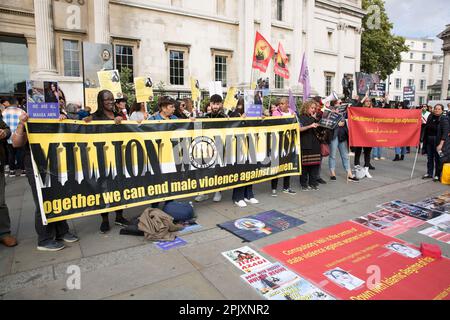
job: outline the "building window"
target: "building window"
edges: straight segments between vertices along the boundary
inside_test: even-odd
[[[414,48],[415,44],[415,42],[411,42],[410,47],[410,48]]]
[[[426,80],[420,80],[420,90],[422,91],[426,90]]]
[[[426,54],[422,54],[422,60],[426,60]]]
[[[227,87],[227,58],[226,56],[216,55],[215,58],[215,81],[221,81],[223,87]]]
[[[401,99],[401,97],[399,96],[395,96],[394,99],[396,101],[400,101]]]
[[[423,43],[423,49],[426,49],[427,47],[427,43]]]
[[[173,85],[184,85],[184,53],[185,52],[181,51],[170,50],[170,84]]]
[[[333,90],[334,74],[325,74],[325,96],[330,96]]]
[[[277,0],[276,13],[276,19],[279,21],[283,21],[283,14],[284,0]]]
[[[414,85],[414,79],[408,79],[408,87],[413,87]]]
[[[413,72],[414,68],[414,65],[412,64],[410,64],[410,72]]]
[[[79,41],[73,40],[63,40],[64,72],[64,76],[73,77],[80,77],[80,52]]]
[[[396,78],[398,79],[395,79],[395,88],[397,89],[401,89],[401,84],[402,80],[400,78]]]
[[[410,53],[410,59],[413,59],[414,57],[414,53]]]
[[[0,36],[0,95],[20,94],[25,96],[26,90],[25,80],[29,79],[29,57],[26,39],[6,36]]]
[[[422,65],[422,73],[425,73],[426,69],[426,65]]]
[[[397,68],[397,72],[398,70],[400,73],[401,69],[401,65],[400,64]]]
[[[120,72],[125,68],[129,68],[131,71],[131,79],[135,78],[134,77],[134,71],[133,46],[119,45],[115,45],[115,53],[116,69]]]
[[[278,89],[284,89],[284,78],[281,77],[277,75],[275,75],[275,88]]]
[[[419,104],[422,105],[425,103],[425,97],[421,96],[419,98]]]

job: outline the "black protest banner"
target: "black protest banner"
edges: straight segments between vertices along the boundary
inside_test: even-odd
[[[191,121],[152,121],[141,123],[125,122],[119,126],[105,120],[89,124],[73,121],[36,120],[28,122],[27,127],[37,188],[43,221],[49,223],[176,199],[189,197],[259,183],[281,177],[301,174],[300,157],[299,126],[294,117],[258,119],[210,119]]]

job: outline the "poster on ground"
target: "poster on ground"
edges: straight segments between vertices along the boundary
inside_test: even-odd
[[[251,242],[301,225],[306,222],[293,217],[285,215],[277,211],[270,211],[258,214],[223,223],[218,225],[219,227],[228,231],[247,242]]]
[[[300,279],[300,277],[279,263],[275,263],[263,269],[260,269],[251,273],[242,275],[241,278],[255,289],[262,295],[266,297],[267,294],[281,288],[286,285],[293,284],[295,281]]]
[[[31,119],[59,119],[60,114],[59,109],[59,102],[58,83],[53,81],[26,81],[27,91],[27,113]]]
[[[428,228],[419,232],[421,234],[445,243],[450,244],[450,233],[448,232],[442,231],[442,229],[438,226],[434,226],[429,228]],[[448,231],[448,226],[447,229]]]
[[[270,262],[248,246],[237,249],[224,252],[222,252],[222,255],[242,271],[246,273],[251,273],[259,269],[272,265],[272,263]]]
[[[436,197],[432,197],[419,202],[414,204],[415,205],[423,208],[450,214],[450,192],[448,192]]]
[[[438,259],[422,256],[418,248],[402,241],[385,235],[353,222],[347,222],[320,230],[266,247],[262,250],[276,259],[291,270],[336,298],[348,300],[450,300],[450,277],[448,271],[450,267],[450,260],[444,258]]]
[[[334,298],[317,287],[312,284],[308,281],[300,277],[299,279],[295,280],[292,284],[288,284],[269,292],[265,295],[268,300],[326,300],[335,300]]]
[[[426,222],[422,220],[414,218],[398,213],[386,209],[382,209],[377,211],[355,219],[353,221],[365,226],[373,230],[381,232],[386,235],[393,237],[395,237],[406,232],[411,229],[424,225]]]
[[[31,120],[26,125],[31,149],[34,174],[44,224],[152,204],[158,202],[179,199],[252,185],[288,176],[301,175],[299,128],[294,118],[262,119],[248,119],[244,122],[239,119],[208,119],[168,121],[146,121],[139,125],[135,123],[124,123],[116,126],[113,121],[102,121],[87,123],[74,121],[42,120]]]
[[[396,200],[377,206],[383,208],[402,214],[426,221],[436,218],[442,215],[443,213],[439,211],[424,208],[405,202],[401,200]]]

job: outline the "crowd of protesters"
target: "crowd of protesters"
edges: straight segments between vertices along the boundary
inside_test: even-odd
[[[327,156],[330,182],[338,181],[336,173],[338,150],[341,159],[347,182],[359,182],[360,178],[372,178],[370,171],[376,170],[371,160],[379,161],[386,160],[383,148],[372,148],[364,146],[349,148],[349,136],[348,121],[345,116],[333,130],[324,128],[319,125],[325,107],[330,112],[341,112],[342,100],[323,103],[319,96],[303,103],[300,108],[290,106],[288,98],[279,98],[275,104],[271,105],[265,117],[297,117],[300,127],[302,175],[300,177],[301,192],[318,191],[320,184],[328,184],[321,176],[321,166]],[[175,100],[167,96],[159,98],[156,112],[149,111],[145,103],[134,103],[131,108],[127,104],[127,97],[116,101],[111,91],[103,90],[98,95],[96,112],[92,113],[89,107],[82,109],[80,104],[67,104],[60,100],[60,120],[82,120],[86,122],[110,120],[118,125],[127,120],[141,122],[146,120],[171,121],[201,118],[218,119],[245,118],[244,98],[240,98],[235,109],[228,111],[223,108],[223,98],[219,95],[213,95],[209,102],[201,112],[195,111],[191,99]],[[69,243],[78,241],[78,237],[70,232],[66,221],[55,222],[45,226],[42,222],[25,125],[28,120],[28,116],[17,99],[1,99],[2,117],[0,121],[0,171],[7,167],[6,174],[13,177],[17,174],[27,176],[32,191],[35,204],[35,228],[38,235],[38,251],[58,251],[64,248],[64,242]],[[442,171],[443,164],[450,161],[449,118],[444,115],[444,106],[437,105],[431,109],[427,106],[422,106],[422,130],[421,151],[428,156],[427,174],[423,178],[438,181]],[[10,225],[8,209],[5,200],[5,174],[0,174],[0,241],[9,248],[17,245],[16,239],[10,235]],[[260,203],[255,196],[252,186],[234,188],[232,198],[235,205],[241,208]],[[377,103],[367,97],[353,101],[349,104],[355,107],[378,108],[388,107],[385,100]],[[297,192],[291,187],[291,177],[284,177],[282,192],[294,196]],[[108,214],[101,214],[102,221],[100,227],[101,234],[110,231]],[[394,161],[402,161],[409,150],[405,147],[398,146]],[[116,211],[115,224],[125,226],[129,223],[121,211]],[[271,181],[271,196],[278,197],[278,178]],[[358,177],[352,171],[350,159],[353,153],[355,172],[359,170],[363,174]],[[213,201],[219,203],[222,199],[222,194],[218,192],[214,194]],[[200,195],[194,201],[201,202],[209,199],[209,195]],[[361,166],[361,157],[364,153],[364,167]],[[397,108],[403,108],[400,103]],[[61,92],[59,96],[65,97]]]

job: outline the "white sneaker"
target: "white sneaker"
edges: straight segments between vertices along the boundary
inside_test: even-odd
[[[245,201],[244,200],[240,200],[242,201],[236,202],[235,203],[238,207],[243,208],[247,207],[247,205]]]
[[[253,198],[251,199],[244,199],[245,202],[252,204],[258,204],[260,203],[257,199]]]
[[[369,172],[369,167],[365,167],[366,175],[367,178],[372,179],[373,178]]]
[[[277,194],[277,190],[272,190],[272,195],[271,193],[272,197],[277,197],[278,195]]]
[[[351,152],[350,151],[348,155],[350,156],[348,157],[354,157],[355,155],[355,153]]]
[[[222,200],[222,196],[221,192],[216,192],[213,199],[214,202],[220,202]]]
[[[196,197],[195,200],[197,202],[201,202],[205,201],[209,199],[209,196],[207,195],[200,195]]]

